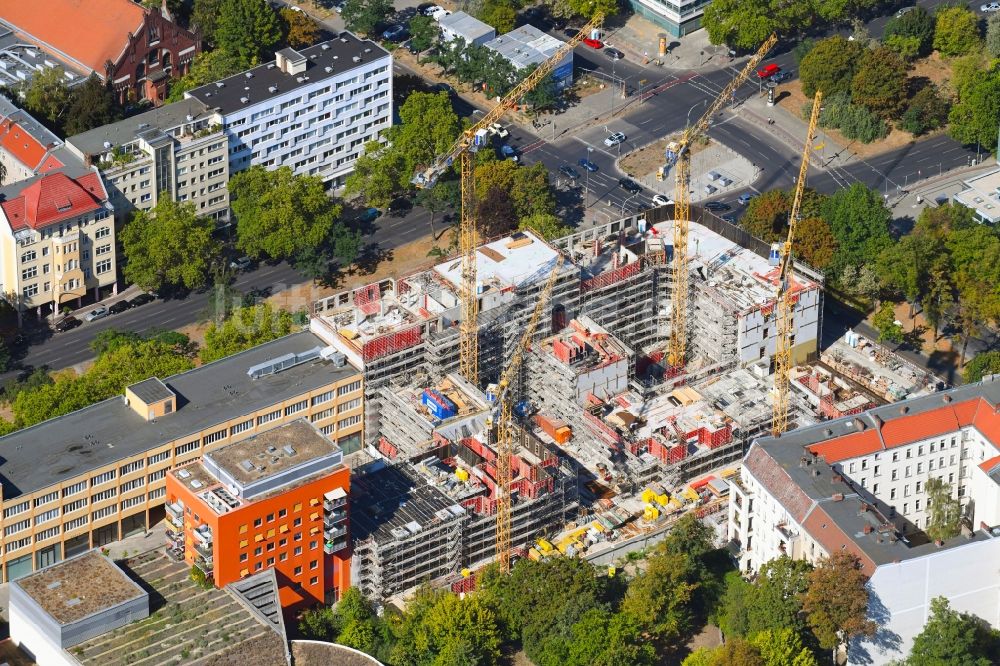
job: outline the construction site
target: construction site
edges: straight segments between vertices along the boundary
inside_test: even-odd
[[[689,227],[690,353],[685,373],[673,375],[665,359],[672,311],[672,207],[667,206],[549,242],[525,231],[481,245],[476,252],[480,381],[475,385],[460,375],[460,261],[446,261],[414,274],[340,293],[316,303],[310,329],[363,369],[365,390],[366,447],[353,462],[352,513],[355,583],[374,598],[385,598],[428,580],[443,580],[491,560],[496,555],[497,454],[493,391],[508,360],[514,355],[542,291],[552,283],[512,392],[517,429],[511,463],[511,548],[520,556],[582,516],[603,516],[607,537],[636,520],[643,524],[620,534],[640,532],[692,500],[681,495],[686,483],[738,461],[754,438],[772,426],[772,369],[777,329],[774,323],[776,271],[769,247],[704,211]],[[798,367],[818,360],[823,278],[806,266],[795,265],[792,359]],[[791,422],[805,425],[821,418],[820,404],[800,390],[791,395]],[[666,505],[642,500],[651,487]]]

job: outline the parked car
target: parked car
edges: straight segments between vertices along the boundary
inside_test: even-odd
[[[108,316],[109,312],[107,306],[99,306],[86,314],[85,319],[88,323]]]
[[[451,14],[452,12],[443,8],[439,8],[430,15],[434,21],[439,22],[445,17]]]
[[[770,77],[779,72],[781,67],[774,63],[770,63],[757,70],[757,76],[761,79],[765,79]]]
[[[243,256],[230,261],[230,268],[231,268],[237,271],[245,271],[249,269],[252,264],[252,260],[248,256]]]
[[[58,332],[63,332],[68,331],[81,325],[83,323],[79,319],[72,315],[68,315],[55,324],[55,330]]]
[[[506,144],[505,144],[500,147],[501,156],[505,159],[509,159],[515,162],[520,161],[514,148]]]
[[[387,210],[390,214],[400,214],[412,209],[413,203],[404,197],[398,197],[389,203]]]
[[[583,41],[584,44],[591,48],[596,49],[602,49],[605,45],[600,40],[591,38],[585,38]]]
[[[592,173],[598,171],[598,166],[587,158],[581,158],[578,162],[579,166],[583,167],[583,168]]]
[[[148,303],[154,301],[156,297],[154,295],[146,293],[142,293],[128,301],[130,308],[138,307]]]
[[[382,34],[382,38],[385,40],[395,42],[404,40],[408,35],[408,31],[405,25],[395,25],[385,30]]]
[[[619,50],[612,48],[606,48],[603,53],[609,58],[613,60],[620,60],[624,58],[624,53]]]
[[[579,179],[580,173],[572,167],[568,165],[563,165],[559,167],[559,171],[564,175],[573,180]]]
[[[638,194],[642,189],[636,182],[628,178],[623,178],[618,181],[620,186],[631,194]]]
[[[726,211],[731,210],[731,205],[721,202],[713,201],[704,204],[704,208],[708,210],[717,212],[722,211]]]
[[[491,133],[502,139],[506,139],[509,135],[509,131],[505,127],[498,123],[492,123],[488,128]]]
[[[624,142],[627,138],[625,134],[621,132],[615,132],[604,139],[604,144],[607,146],[612,147],[620,144]]]
[[[897,14],[896,12],[896,17],[900,17],[909,12],[917,8],[915,7],[917,6],[907,6],[909,7],[904,7],[898,10]]]
[[[372,222],[380,216],[381,212],[377,208],[371,207],[367,209],[359,216],[359,220],[363,222]]]
[[[721,215],[721,219],[732,224],[736,224],[736,216],[732,214],[727,214],[722,216]]]
[[[792,73],[788,71],[781,71],[771,76],[771,81],[775,83],[781,83],[791,79],[792,77]]]
[[[109,314],[118,314],[127,310],[131,307],[127,300],[122,300],[112,304],[109,308]]]
[[[739,196],[737,200],[739,204],[744,206],[748,204],[753,197],[753,195],[748,193],[744,193]]]
[[[985,13],[995,12],[1000,11],[1000,2],[994,2],[981,5],[980,10]]]
[[[653,196],[652,201],[654,205],[659,206],[670,205],[674,203],[674,201],[665,195],[661,194],[657,194]]]
[[[441,11],[445,11],[444,8],[439,5],[432,3],[425,3],[427,2],[419,4],[417,8],[424,16],[433,16],[437,13]]]

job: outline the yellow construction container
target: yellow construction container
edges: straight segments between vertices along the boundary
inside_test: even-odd
[[[669,502],[670,498],[668,494],[665,493],[654,496],[657,503],[664,507],[666,507]]]
[[[641,494],[641,498],[644,503],[650,503],[656,498],[656,494],[651,488],[646,488]]]
[[[455,471],[455,475],[457,479],[463,482],[468,481],[469,477],[469,473],[466,469],[462,468],[457,468]]]
[[[542,557],[541,553],[535,548],[533,547],[528,550],[528,558],[533,561],[541,561]]]
[[[460,572],[463,578],[468,578],[471,574],[471,570],[467,568],[463,568]]]
[[[540,550],[541,554],[546,555],[550,554],[554,548],[552,544],[548,541],[544,539],[539,539],[537,542],[538,549]]]
[[[693,490],[690,486],[687,486],[681,494],[687,499],[693,502],[696,502],[700,499],[698,493]]]
[[[680,510],[683,506],[683,502],[677,497],[675,497],[670,500],[668,508],[672,510]]]
[[[606,529],[602,523],[596,520],[590,524],[589,528],[592,528],[599,532],[605,531]]]
[[[654,521],[658,519],[659,515],[659,510],[650,504],[647,504],[644,510],[644,518],[648,521]]]
[[[613,578],[616,574],[616,567],[613,565],[609,565],[608,568],[608,576],[609,578]]]
[[[728,479],[738,474],[738,468],[732,468],[725,470],[721,474],[722,479]]]

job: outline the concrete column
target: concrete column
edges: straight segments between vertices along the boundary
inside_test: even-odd
[[[113,288],[112,295],[117,297],[118,293],[118,283],[116,280],[113,284]]]
[[[99,301],[100,299],[99,290],[99,286],[95,286],[94,291],[94,295],[95,301]]]

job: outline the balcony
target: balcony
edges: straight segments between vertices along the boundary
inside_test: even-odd
[[[346,549],[348,545],[347,538],[336,541],[327,540],[324,544],[324,552],[329,555]]]
[[[176,503],[166,503],[165,508],[166,512],[169,517],[174,518],[182,522],[183,520],[183,513],[184,509],[183,505],[178,502]]]
[[[201,525],[193,531],[196,541],[202,544],[210,547],[212,540],[212,531],[210,527],[206,525]]]
[[[340,510],[338,511],[329,512],[324,515],[324,525],[329,528],[339,523],[346,521],[348,516],[346,510]]]
[[[346,506],[347,502],[347,493],[341,488],[337,488],[324,494],[324,510],[327,512],[332,512]]]
[[[324,538],[330,541],[334,541],[341,537],[346,535],[347,531],[347,526],[345,525],[336,529],[332,527],[324,530]]]

